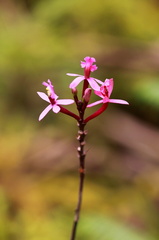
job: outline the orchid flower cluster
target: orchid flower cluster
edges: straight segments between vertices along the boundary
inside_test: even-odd
[[[59,99],[54,90],[54,86],[53,86],[51,81],[43,82],[43,84],[46,88],[47,94],[41,92],[37,92],[40,97],[44,100],[50,104],[42,111],[39,117],[39,121],[43,119],[51,109],[55,114],[60,112],[64,114],[68,115],[72,117],[77,121],[79,130],[78,129],[78,134],[77,139],[79,143],[77,149],[79,161],[79,174],[80,178],[79,185],[79,190],[77,206],[75,212],[74,220],[72,230],[71,236],[70,240],[75,240],[77,225],[79,219],[82,200],[82,196],[84,183],[85,171],[85,158],[86,154],[84,150],[85,142],[85,138],[88,132],[84,129],[87,122],[98,116],[105,111],[109,103],[126,104],[126,105],[130,104],[127,101],[119,99],[111,99],[111,94],[113,90],[114,83],[113,79],[105,79],[104,83],[102,81],[92,77],[90,77],[91,72],[96,71],[98,67],[94,64],[96,62],[95,58],[88,56],[84,58],[84,61],[81,61],[81,66],[84,70],[84,75],[82,75],[71,73],[66,74],[75,78],[68,87],[71,89],[73,95],[73,99]],[[100,105],[99,109],[92,114],[85,118],[85,110],[88,108],[93,107],[96,105]],[[64,105],[69,105],[75,103],[78,113],[78,115],[62,106]],[[101,99],[90,104],[90,102],[92,91]],[[83,81],[82,95],[80,100],[78,94],[77,87]]]
[[[78,121],[80,120],[80,116],[78,116],[72,112],[69,111],[65,108],[60,105],[67,105],[71,104],[76,103],[77,109],[79,109],[79,105],[84,105],[83,111],[85,107],[92,107],[98,104],[102,104],[101,108],[92,115],[88,117],[84,120],[85,123],[92,119],[96,117],[104,111],[105,111],[108,105],[108,103],[127,104],[128,104],[128,102],[124,100],[116,99],[110,99],[111,94],[113,89],[114,83],[113,79],[107,79],[103,82],[100,80],[90,77],[90,73],[95,71],[98,67],[94,64],[92,63],[96,62],[95,58],[91,57],[85,57],[84,60],[86,61],[81,61],[81,67],[84,68],[84,75],[75,74],[71,73],[67,73],[68,76],[71,76],[76,77],[71,83],[69,86],[72,91],[74,98],[74,100],[70,99],[58,99],[58,96],[55,94],[54,87],[49,79],[47,82],[43,82],[43,84],[46,88],[47,92],[47,96],[45,93],[41,92],[37,92],[40,97],[44,100],[48,102],[49,104],[40,115],[39,117],[39,121],[43,119],[50,110],[51,110],[55,113],[57,113],[61,112],[65,114],[69,115],[73,117]],[[84,82],[83,87],[82,100],[84,101],[79,100],[77,95],[77,91],[76,87],[83,81]],[[92,90],[93,90],[95,94],[101,98],[101,100],[99,100],[93,103],[89,104],[90,98]],[[89,88],[89,84],[90,86],[92,88]]]

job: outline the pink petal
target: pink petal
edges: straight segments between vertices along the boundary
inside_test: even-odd
[[[72,76],[80,76],[82,75],[72,73],[68,73],[65,75]]]
[[[80,76],[76,78],[75,78],[70,85],[69,88],[71,88],[71,89],[76,87],[81,81],[85,79],[84,76]]]
[[[39,121],[43,119],[46,115],[52,108],[52,105],[51,104],[47,106],[40,115],[39,117]]]
[[[110,104],[111,103],[124,104],[129,105],[129,103],[127,101],[118,99],[109,99]]]
[[[43,82],[42,84],[47,87],[49,84],[47,82]]]
[[[53,99],[57,100],[59,96],[57,96],[54,92],[54,94],[53,97],[54,95]]]
[[[47,87],[49,86],[53,87],[52,82],[51,83],[50,79],[48,79],[47,82],[43,82],[42,84]]]
[[[52,86],[53,87],[52,83],[50,79],[48,79],[48,84]]]
[[[93,72],[99,68],[95,65],[92,65],[91,68],[91,72]]]
[[[70,99],[59,99],[61,100],[57,100],[56,103],[60,105],[68,105],[74,103],[74,100]]]
[[[95,90],[99,90],[99,86],[94,79],[95,78],[89,78],[87,79],[91,87]]]
[[[108,93],[109,98],[111,94],[114,86],[114,83],[113,78],[111,79],[106,79],[104,83],[104,85],[107,87]]]
[[[100,101],[97,101],[86,106],[89,107],[90,107],[103,103],[103,100],[98,100]]]
[[[88,56],[83,59],[87,62],[91,62],[90,63],[96,62],[96,59],[94,57],[90,57]]]
[[[54,113],[58,113],[60,111],[60,107],[59,106],[55,104],[56,105],[53,105],[52,109]]]
[[[105,103],[109,102],[109,99],[106,95],[103,100],[103,103]]]
[[[101,91],[94,91],[94,93],[98,96],[102,98],[104,98],[103,93],[102,95]]]
[[[92,64],[97,61],[95,59],[95,58],[87,56],[87,57],[84,58],[85,62],[83,61],[81,61],[81,67],[84,68],[89,67],[90,68],[90,72],[91,70],[92,72],[96,70],[97,68],[95,64],[94,67]],[[93,67],[92,69],[92,65]]]
[[[45,93],[41,92],[37,92],[38,95],[44,100],[48,102],[50,102],[48,97]]]
[[[102,85],[104,83],[102,81],[95,78],[94,79],[95,81]]]
[[[86,67],[86,62],[81,61],[81,67],[84,68]]]

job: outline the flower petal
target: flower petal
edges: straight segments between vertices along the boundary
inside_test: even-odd
[[[89,78],[87,79],[91,87],[95,90],[99,90],[99,86],[94,79],[95,78]]]
[[[71,89],[76,87],[81,81],[85,79],[84,76],[80,76],[76,78],[75,78],[70,85],[69,88],[71,88]]]
[[[112,77],[111,79],[106,79],[104,83],[104,85],[107,87],[108,93],[109,98],[111,94],[114,86],[114,82]]]
[[[65,75],[72,76],[80,76],[82,75],[72,73],[68,73]]]
[[[50,102],[48,97],[45,93],[41,92],[37,92],[38,95],[44,100],[48,102]]]
[[[98,96],[102,98],[104,98],[103,93],[102,95],[101,91],[94,91],[94,93]]]
[[[42,83],[46,88],[49,84],[47,82],[44,82]]]
[[[103,100],[103,103],[105,103],[109,102],[109,99],[106,95]]]
[[[127,101],[119,99],[109,99],[110,104],[111,103],[124,104],[129,105],[129,103]]]
[[[39,121],[43,119],[46,115],[52,108],[52,105],[51,104],[47,106],[40,115],[39,117]]]
[[[99,68],[95,65],[92,65],[91,68],[91,72],[93,72]]]
[[[90,75],[90,72],[95,72],[93,71],[97,70],[98,67],[95,65],[92,64],[97,61],[95,59],[95,58],[87,56],[87,57],[84,58],[85,62],[83,61],[81,61],[81,67],[86,69],[85,70],[86,72],[87,70]]]
[[[102,81],[95,78],[94,79],[95,81],[102,85],[104,83]]]
[[[53,99],[55,99],[55,100],[59,97],[55,94],[54,87],[55,86],[53,86],[51,81],[50,80],[49,78],[47,82],[44,82],[42,83],[45,87],[46,85],[47,95]]]
[[[81,67],[84,68],[86,67],[86,62],[82,61],[81,62]]]
[[[86,106],[89,107],[90,107],[103,103],[103,100],[99,100],[95,102],[88,105]]]
[[[59,99],[61,100],[57,100],[56,103],[60,105],[68,105],[74,103],[74,100],[70,99]]]
[[[59,106],[55,104],[56,105],[53,105],[52,109],[54,113],[58,113],[60,111],[60,107]]]
[[[88,62],[92,63],[96,62],[96,59],[93,57],[86,56],[84,59],[87,63]]]

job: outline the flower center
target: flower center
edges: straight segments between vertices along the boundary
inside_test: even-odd
[[[108,91],[106,86],[102,86],[101,88],[101,92],[104,97],[107,96],[108,98]]]
[[[49,86],[47,86],[46,89],[48,97],[52,96],[51,95],[51,90]]]

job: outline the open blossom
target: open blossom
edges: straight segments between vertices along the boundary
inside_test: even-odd
[[[84,76],[82,75],[70,73],[67,73],[68,76],[74,76],[76,77],[72,82],[69,87],[72,89],[72,88],[76,88],[79,83],[84,80],[87,80],[91,87],[95,90],[99,89],[99,87],[98,83],[101,84],[103,83],[100,80],[90,77],[90,73],[96,71],[98,67],[95,65],[92,64],[97,61],[92,57],[88,57],[88,56],[83,59],[86,61],[81,61],[81,67],[84,68]]]
[[[85,62],[83,61],[81,61],[81,67],[84,68],[84,72],[86,80],[88,78],[89,78],[91,72],[95,72],[93,71],[97,70],[98,67],[95,65],[92,64],[97,61],[94,59],[96,58],[90,57],[86,57],[84,58]]]
[[[87,107],[91,107],[97,105],[97,104],[106,103],[111,102],[109,103],[125,104],[130,104],[127,101],[118,99],[110,99],[111,94],[113,89],[113,85],[114,85],[113,79],[106,79],[104,83],[99,88],[99,89],[94,91],[96,95],[97,95],[103,99],[98,101],[97,101],[88,105],[87,106]]]
[[[70,99],[64,99],[58,100],[58,96],[55,94],[53,85],[52,84],[50,80],[47,81],[49,82],[43,82],[43,85],[46,86],[47,94],[47,96],[45,93],[41,92],[37,92],[37,93],[41,98],[49,103],[49,104],[43,111],[40,115],[39,117],[39,121],[43,119],[50,110],[51,110],[51,108],[54,113],[58,113],[60,110],[61,109],[59,105],[68,105],[74,103],[74,100]]]

